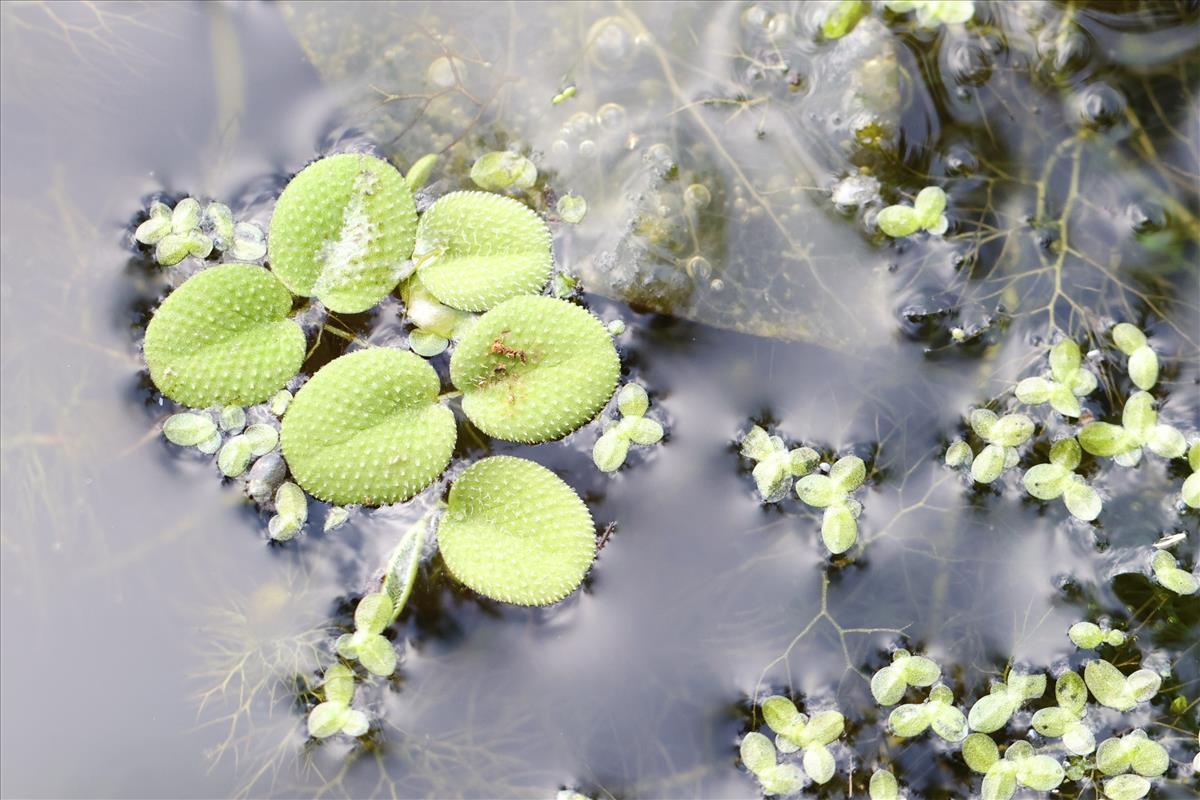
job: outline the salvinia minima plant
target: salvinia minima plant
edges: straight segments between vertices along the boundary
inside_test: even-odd
[[[850,496],[865,480],[866,468],[862,458],[850,455],[838,459],[831,467],[828,475],[818,473],[805,476],[796,482],[796,491],[801,501],[812,507],[824,509],[821,533],[823,542],[831,553],[839,554],[848,550],[857,540],[857,518],[861,513],[862,505]]]
[[[988,409],[975,409],[970,413],[969,422],[975,434],[987,444],[975,456],[967,443],[960,440],[953,442],[948,449],[945,458],[947,465],[954,467],[969,465],[972,478],[975,482],[985,484],[993,482],[1005,471],[1015,466],[1019,460],[1018,447],[1030,438],[1034,430],[1034,422],[1024,414],[1010,414],[1000,417]]]
[[[745,434],[741,442],[741,456],[756,462],[752,472],[758,492],[763,502],[772,503],[780,501],[790,493],[795,479],[809,474],[819,461],[819,455],[814,449],[807,447],[788,449],[782,437],[769,435],[762,427],[754,426]]]
[[[1078,417],[1081,412],[1080,398],[1089,394],[1099,385],[1095,374],[1081,366],[1082,357],[1079,346],[1071,339],[1063,339],[1052,348],[1049,355],[1049,373],[1024,379],[1015,386],[1015,395],[1023,404],[1034,405],[1048,403],[1063,416]]]

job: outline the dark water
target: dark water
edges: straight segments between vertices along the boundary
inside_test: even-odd
[[[814,4],[59,5],[6,4],[2,19],[2,506],[2,791],[5,796],[256,796],[549,797],[566,785],[598,797],[758,797],[758,786],[736,761],[753,699],[784,691],[816,708],[837,705],[849,720],[835,778],[815,795],[861,797],[872,769],[889,765],[914,797],[965,797],[979,787],[957,754],[928,737],[890,738],[865,681],[902,644],[935,657],[964,708],[1013,664],[1044,670],[1083,661],[1064,633],[1073,622],[1104,617],[1136,636],[1108,658],[1128,670],[1140,661],[1167,676],[1155,701],[1126,714],[1090,712],[1099,739],[1141,725],[1169,748],[1173,764],[1152,797],[1193,797],[1200,670],[1200,601],[1168,594],[1147,578],[1149,545],[1168,532],[1189,534],[1174,554],[1194,566],[1200,516],[1176,504],[1185,464],[1147,456],[1136,470],[1086,460],[1084,470],[1106,501],[1097,524],[1025,496],[1013,471],[992,487],[974,487],[940,462],[964,415],[1042,364],[1045,343],[1061,332],[1096,347],[1117,319],[1144,326],[1162,358],[1161,417],[1194,438],[1200,425],[1198,242],[1200,12],[1192,2],[1083,4],[979,3],[975,25],[931,33],[866,19],[851,42],[817,45]],[[137,349],[148,314],[181,274],[155,268],[129,237],[150,197],[210,196],[265,224],[276,193],[311,158],[349,147],[370,147],[404,166],[426,151],[445,151],[433,192],[457,188],[480,151],[523,144],[545,177],[531,203],[544,210],[568,190],[590,201],[582,226],[554,225],[558,260],[583,273],[592,310],[630,325],[619,343],[627,375],[649,387],[670,438],[607,478],[590,464],[593,428],[533,449],[460,437],[460,458],[510,451],[552,466],[586,498],[599,527],[618,523],[583,591],[547,610],[482,602],[431,565],[394,633],[403,655],[397,676],[359,689],[379,722],[365,743],[304,741],[305,686],[330,660],[330,645],[394,541],[445,485],[404,506],[354,513],[348,526],[323,535],[316,504],[307,535],[285,547],[266,545],[265,519],[210,463],[165,444],[155,426],[173,410],[149,386]],[[820,546],[819,516],[793,498],[764,509],[733,441],[754,422],[773,425],[789,440],[868,460],[860,547],[835,560]],[[827,189],[858,167],[910,196],[930,182],[948,189],[953,227],[945,239],[873,239],[859,215],[832,210]],[[1088,408],[1111,419],[1131,388],[1111,357]],[[393,305],[340,323],[379,344],[399,332]],[[901,81],[872,89],[852,67],[875,57]],[[1094,786],[1065,782],[1062,795],[1095,797]],[[698,209],[686,200],[694,183],[712,197]],[[1028,713],[1009,726],[1007,742],[1025,736]],[[549,100],[570,83],[580,91],[560,107]],[[337,353],[327,342],[307,370]]]

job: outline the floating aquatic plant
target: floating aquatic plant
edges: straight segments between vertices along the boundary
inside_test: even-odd
[[[1100,743],[1095,756],[1096,767],[1105,775],[1112,776],[1123,774],[1131,771],[1142,777],[1156,777],[1165,773],[1170,765],[1169,755],[1165,747],[1149,738],[1145,732],[1139,728],[1123,736],[1110,738]]]
[[[211,253],[214,243],[212,238],[201,231],[201,210],[199,202],[190,196],[180,201],[173,210],[162,202],[154,202],[149,209],[149,218],[136,229],[134,237],[139,243],[155,246],[155,258],[161,266],[171,266],[177,264],[189,255],[204,259]]]
[[[1133,466],[1140,460],[1143,449],[1147,449],[1164,458],[1178,458],[1188,449],[1183,434],[1172,426],[1158,423],[1158,414],[1154,407],[1154,398],[1146,391],[1135,392],[1126,402],[1122,414],[1122,421],[1120,425],[1100,421],[1089,423],[1078,434],[1079,443],[1086,452],[1103,457],[1113,457],[1115,461],[1123,466]]]
[[[1138,800],[1148,794],[1152,787],[1151,783],[1144,777],[1134,774],[1124,774],[1104,781],[1102,785],[1104,796],[1110,800]]]
[[[490,192],[501,192],[510,188],[528,189],[533,187],[537,179],[537,170],[532,161],[518,153],[510,151],[490,151],[478,157],[470,169],[470,178],[479,187]]]
[[[789,494],[796,478],[808,475],[821,460],[817,451],[809,447],[802,447],[788,450],[782,437],[769,435],[762,427],[754,426],[744,435],[741,444],[741,456],[756,462],[752,473],[762,501],[768,503],[778,502]]]
[[[1032,466],[1023,477],[1023,483],[1029,494],[1041,500],[1051,500],[1062,497],[1069,512],[1080,520],[1091,521],[1097,518],[1102,508],[1102,501],[1098,493],[1086,483],[1083,477],[1074,472],[1082,457],[1081,448],[1073,437],[1055,441],[1050,450],[1050,463]]]
[[[740,756],[743,763],[758,780],[766,795],[789,795],[801,789],[805,782],[805,775],[797,765],[789,763],[779,764],[775,746],[768,737],[760,733],[751,731],[745,735],[740,744]]]
[[[1090,371],[1081,367],[1081,352],[1077,344],[1069,339],[1063,339],[1052,348],[1049,355],[1050,371],[1048,375],[1026,378],[1016,385],[1015,394],[1020,401],[1031,406],[1048,403],[1061,414],[1068,417],[1079,417],[1081,410],[1079,398],[1090,394],[1098,384],[1096,376]]]
[[[439,155],[435,153],[430,153],[419,158],[410,166],[409,170],[403,177],[411,192],[416,192],[423,187],[428,181],[436,164],[439,159]]]
[[[605,430],[595,443],[592,453],[593,461],[602,472],[614,472],[624,463],[630,444],[654,445],[662,439],[664,432],[662,425],[656,421],[645,416],[649,406],[649,398],[645,389],[638,383],[628,383],[617,393],[617,408],[622,417],[619,421],[606,423]]]
[[[369,728],[369,720],[363,712],[350,707],[355,690],[353,673],[350,668],[342,664],[334,664],[326,670],[322,684],[325,701],[317,705],[311,710],[308,719],[308,733],[315,738],[325,738],[340,733],[355,737],[365,734]]]
[[[918,193],[913,206],[899,205],[891,205],[881,210],[876,218],[876,222],[882,232],[891,237],[898,238],[910,236],[920,230],[924,230],[934,235],[941,236],[948,228],[948,220],[944,213],[947,200],[945,192],[937,187],[926,187]]]
[[[475,315],[451,307],[441,302],[426,288],[417,275],[412,275],[402,284],[401,295],[404,301],[406,316],[416,327],[409,334],[409,348],[419,355],[430,358],[444,352],[452,339],[460,338],[475,320]]]
[[[1188,452],[1187,457],[1191,473],[1185,480],[1181,489],[1181,498],[1186,505],[1192,508],[1200,508],[1200,440],[1193,443]]]
[[[381,676],[390,676],[395,669],[397,659],[395,649],[381,633],[398,615],[390,596],[384,592],[375,592],[365,596],[359,601],[354,614],[355,630],[353,634],[346,634],[339,638],[336,644],[339,655],[349,660],[358,660],[370,673]]]
[[[1057,705],[1037,710],[1032,717],[1031,726],[1040,734],[1048,738],[1061,738],[1066,749],[1077,756],[1092,753],[1096,745],[1092,732],[1082,720],[1088,697],[1085,681],[1076,672],[1068,670],[1056,680],[1055,691]]]
[[[1042,696],[1046,688],[1046,676],[1042,674],[1035,675],[1016,673],[1010,673],[1006,682],[993,683],[991,693],[975,701],[968,714],[968,723],[972,731],[991,733],[1005,727],[1012,716],[1023,703]]]
[[[1131,380],[1140,390],[1150,390],[1158,380],[1159,367],[1157,355],[1149,345],[1146,335],[1134,325],[1127,323],[1119,323],[1112,328],[1113,343],[1128,357],[1127,370]]]
[[[486,434],[500,439],[530,443],[543,442],[562,437],[595,417],[614,392],[620,364],[612,339],[599,319],[584,309],[569,302],[541,296],[508,299],[479,318],[455,348],[450,365],[451,381],[463,392],[462,409],[469,419]]]
[[[1151,565],[1156,581],[1162,586],[1170,591],[1180,595],[1188,595],[1195,594],[1200,588],[1200,582],[1195,575],[1183,569],[1179,568],[1176,560],[1172,555],[1164,550],[1157,550],[1152,557]]]
[[[1029,439],[1034,430],[1034,423],[1024,414],[1009,414],[1002,417],[987,409],[976,409],[970,413],[969,421],[974,432],[987,443],[977,456],[971,457],[969,447],[964,448],[965,442],[953,442],[947,453],[947,463],[953,466],[970,464],[972,478],[979,483],[990,483],[997,479],[1004,471],[1016,465],[1019,459],[1017,447]]]
[[[1095,649],[1104,643],[1114,647],[1122,645],[1126,640],[1126,635],[1122,631],[1104,628],[1092,622],[1082,621],[1072,625],[1068,632],[1068,636],[1075,645],[1082,649]]]
[[[844,733],[845,723],[843,715],[835,710],[822,711],[810,717],[799,712],[792,700],[782,696],[771,696],[762,702],[764,720],[776,734],[775,746],[780,752],[787,753],[802,751],[803,770],[816,784],[824,784],[830,780],[836,768],[835,758],[827,747]]]
[[[865,481],[866,471],[864,462],[855,455],[842,457],[832,465],[828,475],[820,474],[807,475],[797,480],[795,488],[800,500],[810,506],[824,509],[821,534],[824,543],[831,553],[840,554],[849,549],[857,539],[857,518],[861,512],[861,504],[849,496]]]
[[[962,741],[968,735],[967,720],[963,713],[953,705],[953,692],[944,684],[938,683],[931,690],[925,702],[918,704],[907,704],[899,706],[891,712],[888,721],[890,727],[897,736],[904,738],[917,736],[930,728],[943,739],[950,742]]]
[[[870,800],[899,800],[899,784],[892,772],[884,769],[877,769],[870,778],[868,786],[868,792]]]
[[[885,706],[894,705],[900,701],[909,686],[920,687],[931,686],[937,682],[942,670],[933,660],[923,656],[912,655],[908,650],[898,649],[893,652],[892,663],[878,670],[872,677],[870,684],[872,695],[879,704]]]
[[[307,498],[303,490],[296,484],[289,481],[281,484],[276,491],[274,498],[275,513],[268,522],[268,534],[271,539],[277,541],[287,541],[292,539],[303,529],[308,517]]]
[[[1035,752],[1033,745],[1025,741],[1017,741],[1008,746],[1003,759],[996,760],[985,774],[982,787],[982,797],[986,800],[1007,800],[1014,795],[1018,786],[1029,788],[1037,791],[1048,792],[1059,786],[1065,778],[1065,771],[1061,764],[1052,756]]]
[[[389,294],[411,269],[408,260],[413,252],[416,227],[416,211],[409,187],[396,169],[383,160],[361,153],[346,153],[323,158],[307,166],[291,180],[278,199],[270,222],[269,249],[271,268],[292,292],[303,297],[315,297],[334,312],[355,313],[369,309]]]
[[[940,26],[965,23],[974,17],[974,0],[885,0],[884,4],[887,9],[898,14],[904,14],[915,10],[917,24],[923,28],[935,28]]]
[[[594,559],[596,548],[593,520],[586,506],[570,486],[544,467],[529,460],[507,456],[496,456],[481,460],[468,467],[451,487],[446,511],[438,527],[438,542],[448,569],[456,579],[480,594],[503,602],[534,606],[554,603],[576,590]]]
[[[1128,711],[1138,704],[1149,701],[1157,692],[1161,684],[1161,677],[1150,669],[1138,669],[1127,677],[1115,666],[1104,660],[1093,660],[1086,664],[1084,670],[1084,680],[1093,697],[1102,705],[1121,711]]]
[[[186,412],[173,415],[164,422],[163,433],[166,439],[174,444],[185,447],[196,446],[207,441],[213,436],[218,434],[217,424],[207,414]]]
[[[862,0],[837,0],[830,5],[821,23],[821,33],[827,39],[838,39],[849,33],[870,10],[870,4]]]
[[[265,257],[267,250],[265,232],[255,223],[235,220],[229,206],[216,202],[210,202],[205,208],[201,225],[201,230],[210,237],[214,248],[224,252],[226,256],[235,261],[246,262],[257,262]]]
[[[190,278],[164,300],[148,324],[143,350],[153,382],[166,397],[194,409],[227,404],[251,405],[266,400],[298,372],[305,353],[305,337],[299,326],[289,318],[293,298],[273,274],[258,266],[234,263],[205,269]]]
[[[448,465],[457,435],[453,413],[438,400],[440,382],[432,366],[411,352],[375,347],[341,356],[320,369],[298,392],[284,418],[281,434],[282,451],[295,480],[313,496],[338,504],[382,505],[407,500],[434,480]]]
[[[540,292],[550,278],[552,264],[550,232],[540,216],[516,200],[484,192],[455,192],[442,197],[420,216],[413,256],[417,262],[417,274],[429,292],[446,305],[465,311],[485,311],[510,298]]]

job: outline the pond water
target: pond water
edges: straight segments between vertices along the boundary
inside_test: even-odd
[[[932,736],[892,737],[867,682],[901,645],[930,655],[964,710],[1012,666],[1048,672],[1094,659],[1065,636],[1073,622],[1105,620],[1133,635],[1101,654],[1128,673],[1140,663],[1164,676],[1156,697],[1129,712],[1088,711],[1098,741],[1140,726],[1167,747],[1172,763],[1151,797],[1195,797],[1200,670],[1200,599],[1169,593],[1150,578],[1151,545],[1167,533],[1187,534],[1172,552],[1187,569],[1199,558],[1200,514],[1178,501],[1187,462],[1146,455],[1135,469],[1087,455],[1080,470],[1105,501],[1091,524],[1023,492],[1018,469],[985,486],[942,462],[971,407],[1017,410],[1011,385],[1044,367],[1047,343],[1073,336],[1102,380],[1084,405],[1096,419],[1117,420],[1132,387],[1107,332],[1119,320],[1144,328],[1163,365],[1154,393],[1162,420],[1194,440],[1200,427],[1200,7],[1194,2],[977,3],[973,22],[928,29],[880,7],[843,40],[819,41],[820,3],[7,4],[0,10],[2,439],[2,793],[6,796],[228,797],[233,796],[551,797],[564,786],[597,797],[761,797],[759,786],[738,760],[738,740],[762,721],[753,704],[776,692],[847,716],[833,780],[808,794],[860,797],[873,770],[890,767],[913,797],[965,797],[980,788],[955,748]],[[584,497],[601,531],[615,524],[582,590],[548,609],[489,602],[455,583],[435,557],[392,634],[402,659],[394,677],[364,682],[358,701],[376,720],[366,739],[308,740],[303,720],[333,643],[399,535],[448,487],[445,480],[406,505],[353,512],[347,526],[321,532],[325,504],[312,503],[307,533],[285,546],[267,542],[265,515],[206,458],[165,443],[158,426],[175,408],[149,382],[139,346],[150,313],[189,268],[161,269],[131,238],[151,199],[216,198],[265,226],[279,191],[304,164],[327,153],[368,149],[405,168],[424,152],[442,153],[428,196],[464,187],[476,156],[506,146],[530,154],[542,177],[524,200],[545,213],[568,191],[589,201],[581,225],[551,219],[557,261],[583,278],[584,302],[604,320],[623,318],[622,375],[646,385],[669,437],[608,477],[591,464],[596,425],[539,447],[490,441],[461,419],[458,467],[486,453],[514,453],[550,466]],[[764,506],[736,442],[755,423],[832,457],[855,453],[868,463],[858,545],[840,557],[821,546],[819,512],[792,497]],[[929,185],[947,189],[950,230],[895,241],[875,231],[873,213]],[[398,298],[370,313],[330,317],[343,332],[378,345],[401,340]],[[1045,461],[1049,442],[1076,429],[1041,405],[1036,443],[1022,451],[1022,468]],[[865,208],[835,207],[830,191],[854,174],[867,187]],[[1052,692],[1016,716],[1000,743],[1026,738],[1030,710],[1054,704]],[[304,366],[309,375],[347,345],[328,336]],[[1091,774],[1060,786],[1060,795],[1097,797]]]

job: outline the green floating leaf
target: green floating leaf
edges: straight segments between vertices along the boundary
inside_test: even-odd
[[[275,277],[261,267],[243,264],[229,264],[206,269],[191,277],[165,300],[148,324],[144,344],[145,357],[153,381],[163,394],[179,403],[196,408],[227,404],[250,405],[263,402],[297,373],[305,355],[305,337],[299,326],[289,318],[293,297]]]
[[[406,532],[389,556],[384,576],[383,589],[392,602],[392,619],[398,618],[407,603],[415,584],[426,535],[427,521],[423,518]]]
[[[170,416],[163,424],[163,433],[165,438],[172,443],[181,446],[193,446],[201,444],[217,433],[217,426],[208,415],[196,413],[181,413]]]
[[[1122,427],[1104,422],[1093,422],[1084,427],[1077,437],[1083,449],[1091,454],[1103,457],[1110,457],[1127,452],[1137,447],[1137,440]]]
[[[474,163],[470,171],[470,177],[477,186],[490,192],[504,191],[509,188],[528,189],[535,185],[537,178],[537,170],[532,161],[518,153],[510,151],[491,151],[480,156]]]
[[[219,451],[217,461],[219,470],[227,477],[238,477],[248,468],[253,455],[253,449],[252,442],[244,435],[238,435],[230,438]]]
[[[451,380],[463,392],[462,407],[468,418],[486,434],[503,440],[536,443],[560,438],[595,417],[614,392],[619,372],[619,358],[604,325],[591,313],[568,302],[547,297],[519,297],[504,302],[482,316],[457,345],[450,364]]]
[[[614,430],[610,430],[599,437],[594,445],[592,453],[593,462],[602,471],[608,473],[615,472],[625,462],[630,444],[630,439],[619,434]]]
[[[1200,589],[1200,579],[1188,572],[1178,567],[1176,560],[1166,551],[1160,550],[1154,553],[1152,560],[1152,568],[1156,579],[1160,585],[1172,592],[1184,596],[1194,594]]]
[[[1111,800],[1139,800],[1144,797],[1150,792],[1152,785],[1146,778],[1136,775],[1119,775],[1103,782],[1104,795]]]
[[[997,745],[991,737],[982,733],[972,733],[965,738],[962,744],[962,755],[968,767],[973,771],[984,775],[999,759],[999,753]]]
[[[326,670],[322,683],[325,699],[332,703],[347,705],[352,701],[355,688],[355,680],[353,671],[345,665],[339,663],[331,666]]]
[[[876,222],[882,232],[893,238],[902,238],[916,233],[921,227],[920,218],[911,207],[900,205],[892,205],[881,210],[876,218]]]
[[[983,697],[976,701],[968,713],[968,723],[971,730],[983,733],[992,733],[1004,727],[1020,703],[1010,692],[1002,690]]]
[[[298,392],[283,421],[281,436],[283,454],[296,481],[315,497],[338,504],[382,505],[406,500],[431,483],[447,466],[457,437],[453,413],[438,401],[440,382],[432,367],[410,352],[381,348],[372,348],[343,355],[325,366]]]
[[[822,540],[829,551],[835,555],[843,553],[850,549],[857,539],[857,521],[851,511],[844,503],[828,507],[823,514],[821,533]]]
[[[870,9],[869,4],[861,0],[838,0],[826,14],[821,24],[821,31],[823,36],[828,39],[837,39],[843,37],[851,31],[862,17],[868,13]]]
[[[521,295],[538,294],[549,280],[552,264],[550,233],[543,220],[526,206],[510,198],[483,192],[455,192],[444,196],[421,215],[413,257],[418,261],[418,275],[425,286],[442,303],[466,311],[485,311],[503,301]]]
[[[428,181],[439,158],[438,154],[433,153],[423,156],[413,163],[404,179],[410,190],[415,192],[423,187]]]
[[[743,738],[740,744],[740,757],[747,769],[756,775],[776,766],[776,750],[769,738],[759,732],[749,732]]]
[[[805,780],[803,772],[794,764],[781,764],[756,774],[761,783],[765,794],[783,796],[792,794],[803,788]]]
[[[665,432],[661,424],[652,419],[641,417],[631,417],[622,420],[618,425],[628,437],[632,443],[645,446],[656,444],[663,438]]]
[[[584,218],[588,209],[588,205],[586,199],[582,197],[568,194],[559,198],[556,204],[556,211],[562,220],[570,224],[579,224]]]
[[[251,456],[259,457],[273,451],[279,442],[279,434],[277,429],[271,425],[263,423],[257,423],[246,428],[242,435],[248,442],[251,448]]]
[[[624,416],[642,417],[649,408],[649,398],[647,392],[639,383],[628,383],[617,393],[617,406],[620,413]]]
[[[171,208],[162,202],[154,202],[149,209],[149,218],[138,226],[134,234],[135,241],[147,245],[155,245],[171,232]]]
[[[345,703],[325,702],[318,705],[311,710],[307,722],[309,735],[316,738],[326,738],[340,732],[347,720],[349,710]]]
[[[1084,681],[1094,697],[1102,705],[1122,711],[1127,711],[1133,708],[1137,703],[1146,701],[1156,694],[1162,678],[1151,670],[1138,670],[1127,678],[1112,664],[1103,660],[1093,660],[1084,667]]]
[[[222,431],[234,433],[239,432],[245,427],[246,421],[246,416],[244,411],[240,406],[230,405],[222,409],[219,416],[219,425]]]
[[[533,462],[514,457],[498,456],[478,461],[467,468],[450,489],[447,511],[440,522],[438,537],[440,549],[450,572],[466,586],[492,599],[522,605],[545,605],[559,601],[579,587],[595,556],[596,543],[592,518],[586,506],[572,489],[549,470]]]
[[[899,786],[896,778],[890,771],[879,769],[872,774],[869,782],[868,791],[870,800],[899,800]]]
[[[1158,379],[1159,367],[1157,356],[1153,349],[1148,346],[1143,346],[1134,351],[1130,356],[1128,362],[1128,372],[1133,383],[1143,390],[1148,390],[1154,386]]]
[[[814,745],[804,749],[802,761],[804,772],[818,785],[826,783],[832,778],[836,768],[835,760],[828,748],[820,745]]]
[[[396,169],[381,159],[361,153],[346,153],[323,158],[307,166],[291,180],[277,201],[270,225],[269,244],[271,268],[294,294],[317,298],[334,312],[355,313],[369,309],[390,293],[409,270],[408,259],[412,256],[417,224],[416,211],[409,187]]]
[[[950,444],[945,455],[945,462],[947,466],[954,467],[969,465],[972,461],[974,457],[969,445],[965,441],[957,440]]]
[[[1004,447],[990,443],[976,456],[971,465],[971,475],[976,482],[986,484],[995,481],[1004,471],[1007,461],[1007,452]]]

